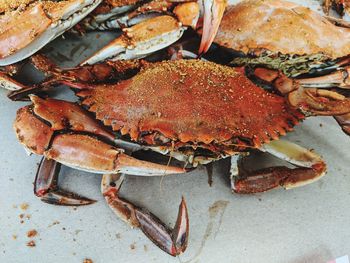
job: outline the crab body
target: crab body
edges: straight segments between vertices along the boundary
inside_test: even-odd
[[[350,52],[350,29],[337,26],[319,14],[305,7],[286,1],[276,1],[248,0],[229,7],[226,12],[223,18],[217,35],[214,41],[219,45],[230,49],[239,52],[239,56],[232,61],[237,65],[257,65],[280,70],[285,74],[289,76],[297,76],[304,73],[309,73],[319,69],[340,66],[336,64],[345,57],[349,56]],[[245,19],[248,17],[253,17],[256,19]]]
[[[259,88],[247,79],[244,74],[233,69],[214,64],[191,60],[164,62],[148,65],[133,78],[113,85],[99,85],[89,88],[77,93],[82,99],[82,104],[88,106],[89,110],[95,113],[96,117],[123,135],[128,134],[132,140],[145,145],[159,145],[177,150],[183,148],[206,148],[216,154],[224,153],[228,154],[238,150],[253,147],[257,147],[286,132],[303,117],[297,110],[290,110],[284,98],[267,92]]]

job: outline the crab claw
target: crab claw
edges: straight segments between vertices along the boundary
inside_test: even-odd
[[[163,15],[146,20],[129,28],[124,28],[124,34],[114,40],[106,46],[81,63],[82,66],[87,64],[91,65],[104,60],[112,58],[115,60],[125,59],[142,58],[175,42],[180,39],[185,29],[175,18],[168,15]]]
[[[204,14],[203,29],[201,41],[199,49],[199,55],[206,53],[209,49],[216,35],[227,4],[227,0],[204,0]]]
[[[107,173],[124,173],[142,176],[151,176],[181,173],[185,172],[185,169],[179,167],[163,165],[136,159],[124,153],[124,149],[118,148],[113,145],[114,136],[94,119],[76,104],[60,100],[50,99],[45,100],[35,96],[31,96],[34,105],[22,108],[18,111],[14,126],[19,141],[30,151],[61,163],[67,166],[83,170],[102,174]]]
[[[75,206],[88,205],[94,203],[96,201],[58,188],[57,183],[61,165],[53,160],[49,160],[44,157],[41,161],[39,165],[34,184],[34,191],[35,195],[39,197],[42,201],[47,203],[56,205]]]
[[[250,172],[244,170],[240,164],[237,165],[237,158],[232,158],[231,165],[231,184],[234,192],[244,194],[263,192],[280,186],[286,189],[289,189],[309,184],[321,178],[326,172],[326,164],[319,155],[298,145],[287,141],[280,140],[278,141],[273,141],[263,146],[261,150],[265,151],[298,167],[293,169],[283,166],[271,167]]]
[[[344,96],[336,92],[332,91],[319,89],[310,88],[306,89],[301,87],[293,91],[288,94],[288,101],[291,106],[299,108],[304,112],[309,115],[317,115],[326,116],[341,115],[346,114],[350,112],[350,100]]]
[[[338,87],[346,88],[347,83],[348,69],[344,69],[343,74],[339,71],[330,75],[315,78],[301,79],[291,79],[277,71],[262,68],[258,68],[253,71],[255,76],[264,81],[273,85],[281,94],[286,95],[288,102],[292,107],[301,109],[306,115],[315,115],[330,116],[346,114],[350,112],[350,99],[339,93],[325,89],[311,88],[312,87],[319,87],[323,88],[328,87],[332,87],[332,84],[339,83]]]
[[[127,200],[119,197],[118,193],[125,177],[119,174],[108,174],[103,176],[101,184],[101,190],[108,204],[117,216],[127,223],[132,227],[139,227],[150,240],[165,252],[173,256],[179,255],[186,250],[189,233],[189,221],[187,207],[183,197],[179,208],[178,217],[174,229],[170,229],[158,218],[147,210],[138,207],[134,205]]]

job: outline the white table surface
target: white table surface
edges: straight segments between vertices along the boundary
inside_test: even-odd
[[[0,89],[0,147],[0,169],[1,173],[0,194],[0,262],[81,262],[87,257],[97,262],[271,262],[324,262],[350,253],[350,138],[345,136],[332,118],[324,117],[310,118],[296,128],[294,133],[290,133],[287,138],[308,148],[312,148],[322,155],[328,165],[328,174],[316,183],[296,189],[287,191],[280,189],[261,194],[251,195],[242,195],[231,194],[227,171],[229,162],[225,160],[216,163],[214,167],[214,182],[212,187],[208,186],[205,168],[200,168],[188,174],[158,178],[140,178],[128,176],[121,194],[141,206],[146,207],[168,224],[172,226],[175,222],[178,205],[182,195],[186,198],[190,217],[190,232],[189,245],[186,253],[177,258],[172,258],[153,245],[139,229],[131,229],[116,217],[106,204],[100,192],[100,176],[86,173],[67,168],[63,169],[61,179],[61,186],[97,200],[96,204],[79,208],[51,206],[42,202],[33,195],[33,182],[39,158],[38,156],[27,156],[21,145],[17,142],[12,126],[16,111],[19,107],[24,106],[24,102],[11,102],[6,97],[7,91]],[[89,54],[104,43],[101,39],[92,44],[91,38],[73,54],[69,53],[77,44],[79,40],[71,41],[56,40],[51,53],[58,59],[63,58],[62,54],[72,60],[61,64],[68,65]],[[34,238],[36,247],[25,246],[30,239],[25,234],[32,229],[38,230],[38,235]],[[58,93],[59,97],[75,98],[67,91]],[[20,208],[22,203],[29,204],[27,211]],[[317,1],[307,1],[316,6]],[[25,214],[21,224],[20,214]]]

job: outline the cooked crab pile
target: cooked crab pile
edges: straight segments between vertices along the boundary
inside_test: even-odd
[[[280,138],[306,118],[312,116],[334,116],[345,133],[350,134],[350,101],[349,97],[350,79],[350,31],[345,20],[323,16],[305,7],[284,1],[262,0],[246,0],[225,9],[227,2],[222,0],[188,1],[155,0],[151,1],[100,1],[68,0],[64,1],[44,1],[0,2],[0,66],[0,85],[11,90],[9,98],[13,100],[31,99],[31,104],[18,109],[14,127],[18,139],[28,152],[43,156],[34,182],[34,192],[43,202],[59,205],[89,205],[95,201],[58,188],[57,182],[61,165],[89,172],[102,174],[101,190],[109,206],[123,220],[133,227],[137,227],[161,249],[173,256],[183,253],[187,246],[189,234],[189,221],[185,198],[181,202],[175,228],[170,228],[153,214],[120,197],[119,192],[125,175],[156,176],[185,173],[194,168],[225,158],[231,159],[229,174],[233,192],[243,194],[262,192],[281,187],[288,189],[308,184],[321,178],[326,173],[327,165],[317,153]],[[43,55],[37,52],[50,41],[67,31],[84,34],[91,30],[120,30],[124,32],[109,44],[74,68],[63,69]],[[247,172],[241,165],[247,155],[257,151],[266,152],[290,163],[295,167],[277,166]],[[29,85],[15,79],[24,63],[30,63],[46,75],[43,81]],[[51,89],[59,89],[63,85],[70,87],[78,98],[76,103],[51,98]],[[213,58],[222,51],[230,61],[227,66],[200,59],[209,49],[213,42],[215,47],[208,58]],[[151,154],[177,160],[165,165],[149,158],[138,160],[139,152],[146,156]],[[182,43],[193,43],[202,34],[197,55],[182,49]],[[169,47],[169,59],[160,61],[157,51]],[[188,28],[193,28],[187,39],[174,45]],[[325,2],[325,10],[335,7],[339,12],[339,2]],[[344,1],[343,12],[347,7]]]

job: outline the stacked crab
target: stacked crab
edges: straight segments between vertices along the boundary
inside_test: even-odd
[[[161,249],[174,256],[186,251],[189,231],[188,214],[185,201],[181,202],[175,227],[170,229],[151,213],[117,196],[125,175],[152,176],[184,173],[189,169],[224,158],[231,158],[230,172],[233,192],[250,193],[262,192],[281,186],[287,189],[307,184],[321,178],[326,172],[326,164],[319,155],[293,143],[278,139],[307,117],[321,115],[335,116],[344,131],[350,135],[350,101],[348,97],[350,84],[350,30],[337,20],[325,18],[309,9],[289,2],[268,0],[247,0],[227,8],[225,13],[226,2],[219,0],[204,0],[204,19],[200,19],[201,13],[200,3],[190,1],[98,1],[68,0],[59,2],[43,1],[24,1],[22,5],[7,7],[15,10],[3,11],[0,22],[4,25],[0,32],[0,85],[13,90],[9,97],[14,100],[29,98],[33,103],[18,110],[14,126],[18,139],[30,153],[44,155],[35,180],[35,194],[48,203],[64,205],[88,205],[94,201],[57,188],[57,180],[61,164],[81,170],[102,174],[102,191],[109,205],[117,215],[133,227],[138,227]],[[75,68],[61,69],[42,54],[32,55],[53,39],[71,28],[77,33],[92,30],[122,29],[123,34]],[[213,41],[217,48],[233,58],[228,66],[198,59],[181,59],[152,62],[139,59],[170,45],[180,39],[184,30],[190,27],[202,37],[198,54],[205,55]],[[295,168],[281,166],[247,172],[239,165],[246,154],[257,150],[267,152],[293,164]],[[29,87],[14,78],[27,56],[29,62],[46,75],[45,80]],[[46,97],[49,89],[63,85],[73,89],[79,98],[78,104]],[[150,151],[176,159],[185,165],[164,165],[135,158],[135,153]],[[262,88],[267,86],[273,87],[273,91]],[[179,51],[174,57],[182,57]]]

